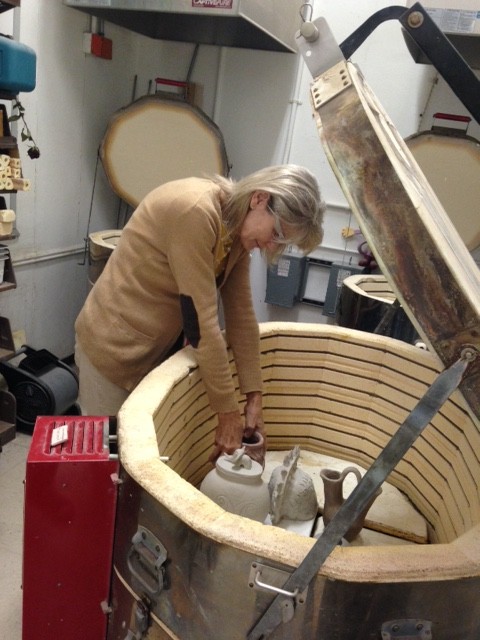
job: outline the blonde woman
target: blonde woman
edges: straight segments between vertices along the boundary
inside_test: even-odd
[[[184,179],[163,184],[144,198],[125,227],[118,244],[90,293],[76,322],[76,357],[80,380],[79,402],[85,415],[115,415],[128,395],[145,375],[180,347],[185,339],[192,344],[212,409],[219,419],[211,461],[223,452],[231,453],[257,430],[265,436],[262,414],[262,385],[259,350],[259,333],[252,302],[249,277],[250,253],[257,248],[272,262],[288,244],[294,244],[307,254],[321,242],[324,206],[316,180],[308,170],[296,165],[266,167],[236,182],[222,177]],[[234,354],[240,389],[246,400],[243,419],[239,409],[227,355],[227,345],[221,331],[218,313],[218,292],[222,298],[227,342]]]

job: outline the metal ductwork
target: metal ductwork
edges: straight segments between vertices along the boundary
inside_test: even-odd
[[[103,2],[92,0],[64,0],[64,4],[84,12],[90,15],[152,38],[225,46],[285,52],[295,52],[294,35],[300,24],[300,3],[293,0],[110,0]]]

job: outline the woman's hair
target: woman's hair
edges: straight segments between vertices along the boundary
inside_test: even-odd
[[[323,239],[323,217],[326,206],[322,200],[317,181],[311,172],[305,168],[297,165],[288,164],[267,167],[236,181],[215,175],[215,180],[222,188],[226,194],[226,200],[222,207],[225,223],[230,234],[235,235],[239,230],[250,208],[251,197],[255,191],[265,191],[270,195],[269,206],[273,213],[288,226],[293,229],[293,233],[289,233],[289,243],[296,245],[306,254],[312,251]],[[270,252],[268,257],[273,258],[282,253],[286,246],[279,244],[277,250]]]

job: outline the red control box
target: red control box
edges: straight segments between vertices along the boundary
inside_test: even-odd
[[[26,466],[24,521],[23,574],[23,640],[47,640],[64,638],[70,640],[104,640],[106,634],[119,466],[116,447],[115,420],[107,417],[65,416],[37,417]]]

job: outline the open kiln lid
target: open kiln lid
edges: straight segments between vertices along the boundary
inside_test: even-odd
[[[420,132],[406,139],[406,143],[422,170],[469,250],[473,251],[480,247],[480,142],[462,131],[441,127],[435,127],[430,130]]]
[[[402,138],[355,66],[345,60],[324,19],[314,21],[321,35],[313,42],[309,42],[299,34],[297,38],[300,50],[314,78],[311,89],[312,106],[319,133],[325,152],[377,262],[407,314],[423,339],[447,367],[456,362],[467,346],[478,353],[480,349],[480,271],[418,164]],[[469,366],[460,388],[474,414],[480,418],[480,357]]]
[[[194,176],[201,177],[207,174],[227,174],[228,163],[222,134],[216,124],[198,108],[181,99],[162,94],[143,97],[115,113],[111,119],[100,148],[100,156],[111,187],[121,198],[134,207],[153,189],[168,181]]]

